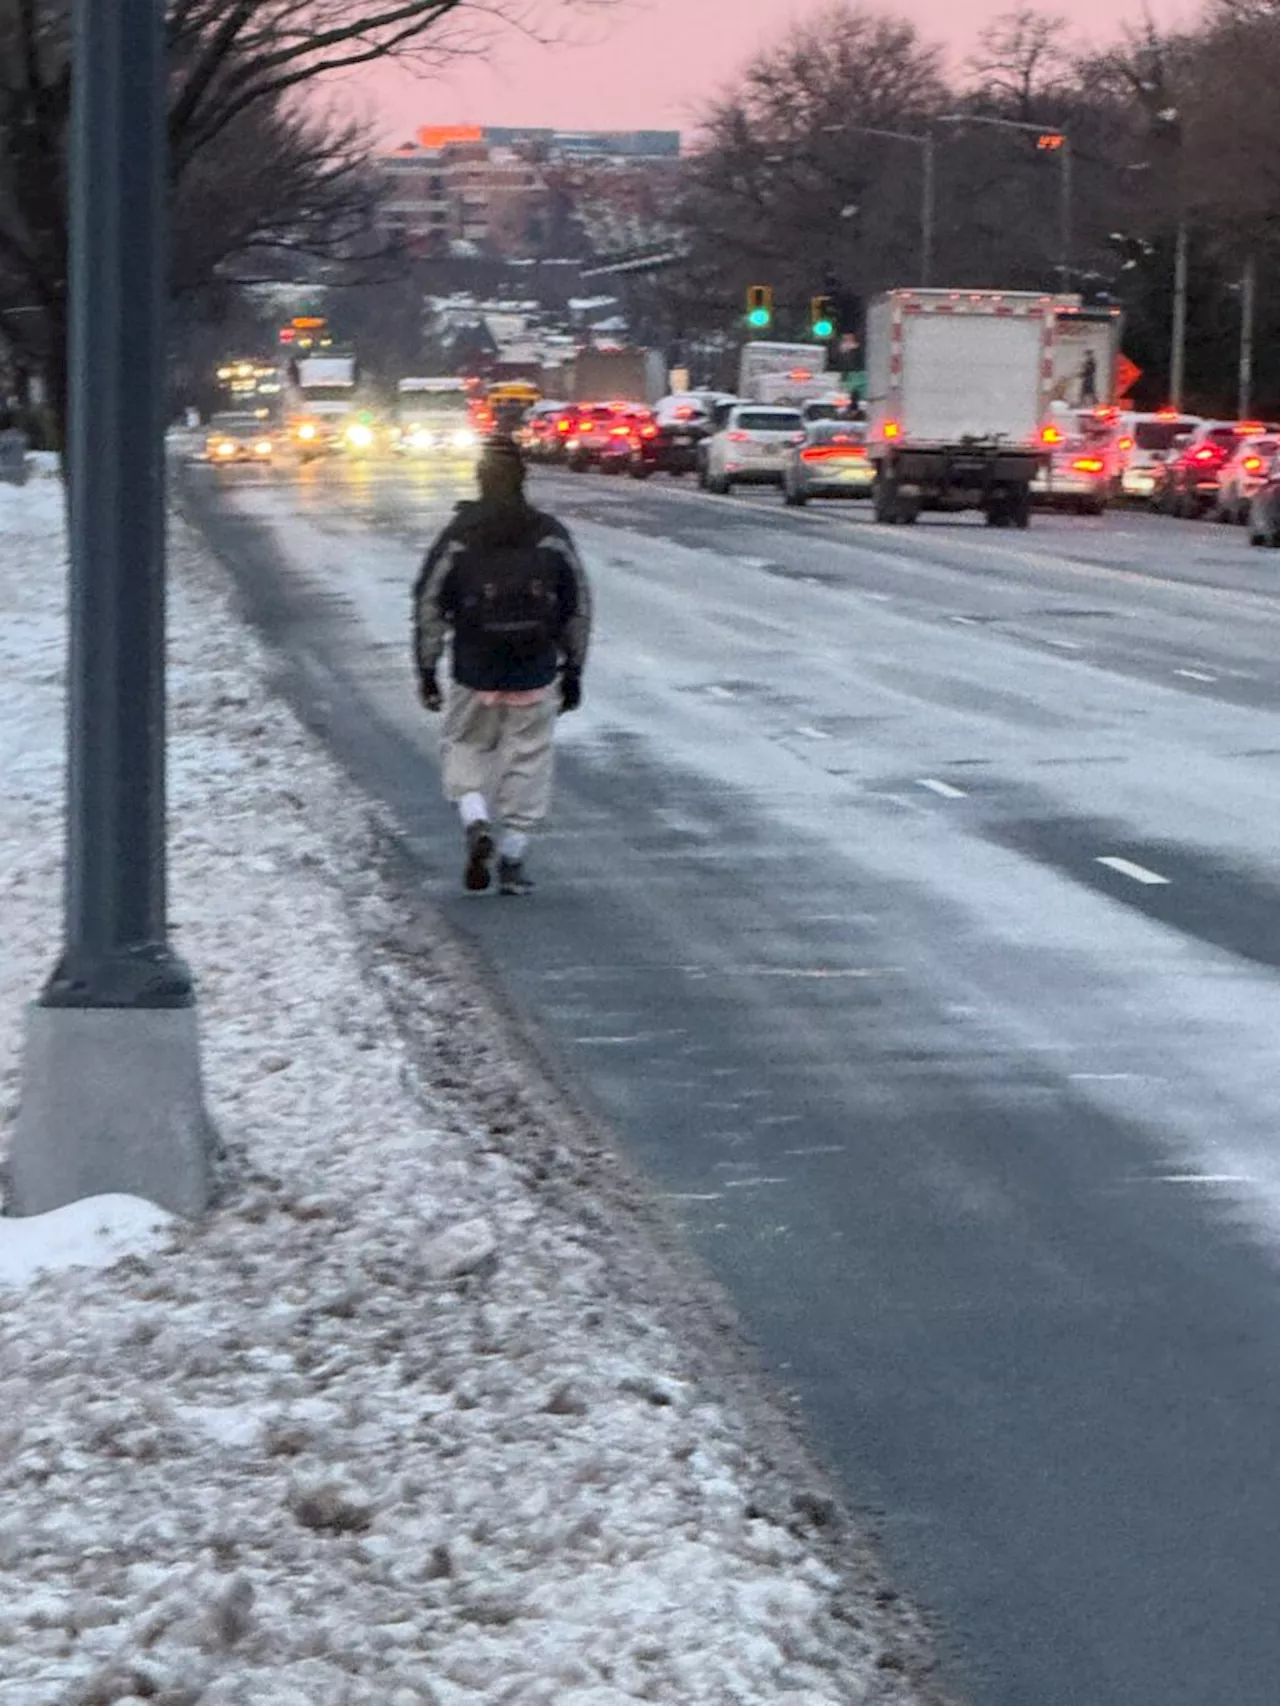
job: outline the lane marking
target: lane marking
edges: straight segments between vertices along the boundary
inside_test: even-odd
[[[1174,1173],[1154,1176],[1154,1182],[1177,1184],[1202,1184],[1253,1183],[1252,1178],[1242,1175],[1186,1173]]]
[[[1099,856],[1096,862],[1145,885],[1151,886],[1162,885],[1168,886],[1171,880],[1160,874],[1133,862],[1118,856]]]
[[[808,738],[821,741],[828,740],[832,737],[827,733],[810,725],[796,725],[795,732]]]
[[[720,699],[729,700],[733,699],[735,696],[731,690],[719,685],[711,685],[707,690],[709,695]]]
[[[966,797],[966,791],[941,780],[930,778],[926,778],[917,780],[917,785],[943,798],[954,799]]]
[[[1051,637],[1044,637],[1044,643],[1061,650],[1077,652],[1083,649],[1080,643]]]
[[[1204,683],[1213,683],[1217,680],[1215,676],[1196,670],[1184,668],[1176,668],[1173,673],[1178,676]]]
[[[952,614],[949,619],[958,624],[969,626],[980,626],[979,622],[974,618],[968,616]]]

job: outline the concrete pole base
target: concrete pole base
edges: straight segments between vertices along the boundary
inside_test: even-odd
[[[29,1011],[21,1102],[7,1168],[7,1214],[36,1215],[99,1194],[130,1193],[185,1217],[199,1216],[209,1205],[215,1135],[203,1104],[196,1009],[88,1009],[32,1006]]]

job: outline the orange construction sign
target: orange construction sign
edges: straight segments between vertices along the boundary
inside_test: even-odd
[[[1120,354],[1117,359],[1116,368],[1116,393],[1118,398],[1127,397],[1142,375],[1143,370],[1127,356]]]

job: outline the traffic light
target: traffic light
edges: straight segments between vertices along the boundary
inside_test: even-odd
[[[810,299],[810,332],[812,337],[822,340],[830,339],[835,333],[835,316],[832,298],[826,295],[818,295]]]
[[[773,316],[773,295],[771,285],[753,285],[748,288],[746,297],[747,319],[749,326],[758,329],[766,329],[771,325]]]
[[[1063,133],[1047,132],[1037,136],[1037,150],[1044,152],[1051,152],[1059,150],[1065,146],[1066,139]]]

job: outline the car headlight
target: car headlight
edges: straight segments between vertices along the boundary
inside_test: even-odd
[[[476,442],[476,435],[471,429],[460,429],[454,433],[452,441],[454,448],[462,450],[474,448]]]
[[[234,442],[226,441],[221,441],[216,448],[216,454],[221,457],[229,457],[235,455],[237,447]]]
[[[313,440],[316,436],[316,429],[314,425],[308,422],[301,425],[298,430],[298,435],[300,439],[307,441]]]
[[[274,444],[269,440],[261,440],[255,446],[255,451],[258,456],[271,456]]]
[[[364,449],[370,447],[374,441],[374,434],[368,426],[362,423],[355,423],[347,429],[348,442],[355,448]]]

